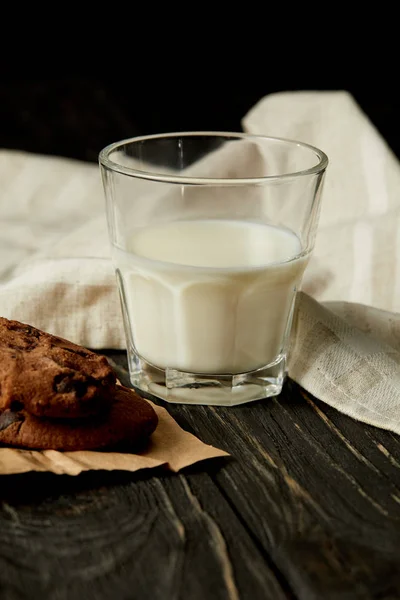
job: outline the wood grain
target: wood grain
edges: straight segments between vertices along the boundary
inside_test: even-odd
[[[0,514],[0,597],[5,599],[24,598],[90,599],[141,598],[167,599],[172,598],[212,598],[234,600],[245,597],[249,589],[253,598],[287,598],[249,536],[206,474],[192,475],[200,484],[202,491],[218,505],[219,523],[202,505],[184,476],[164,477],[160,472],[159,477],[140,478],[118,474],[87,474],[74,479],[40,474],[2,478],[2,502]],[[36,489],[26,494],[26,486]]]
[[[268,555],[277,576],[284,579],[295,596],[302,599],[371,598],[400,598],[400,559],[398,555],[400,535],[400,443],[397,436],[355,421],[305,394],[293,382],[288,382],[280,398],[233,408],[192,407],[170,405],[168,409],[183,427],[190,428],[206,442],[223,446],[235,459],[213,475],[213,479],[258,546]]]
[[[150,599],[275,599],[398,599],[400,595],[400,441],[396,435],[356,422],[313,399],[289,382],[280,398],[235,408],[165,405],[184,428],[197,434],[203,441],[223,447],[233,455],[230,460],[212,461],[186,470],[184,474],[171,476],[161,472],[136,475],[116,473],[89,473],[75,478],[36,474],[0,478],[0,598],[8,600],[35,598],[51,599]],[[124,383],[128,383],[124,354],[108,353]]]

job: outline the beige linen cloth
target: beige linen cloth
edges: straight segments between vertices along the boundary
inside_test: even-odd
[[[313,395],[356,419],[400,433],[400,257],[400,165],[388,146],[351,96],[345,92],[289,92],[266,96],[244,116],[244,131],[300,140],[317,146],[326,152],[330,161],[324,189],[319,229],[314,254],[306,271],[302,293],[298,295],[297,312],[289,365],[289,375]],[[110,262],[103,194],[98,166],[74,161],[2,150],[0,157],[0,315],[23,321],[91,348],[126,348],[113,268]]]

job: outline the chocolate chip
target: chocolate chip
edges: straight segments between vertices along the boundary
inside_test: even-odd
[[[75,387],[77,397],[79,398],[83,397],[86,393],[87,389],[87,383],[82,381],[76,381],[74,385]]]
[[[21,422],[24,421],[24,417],[21,413],[10,411],[12,410],[6,410],[0,414],[0,431],[2,431],[6,429],[13,424],[17,422]]]
[[[69,393],[74,391],[73,382],[73,375],[57,374],[54,380],[53,388],[55,392],[60,393]]]
[[[12,323],[9,325],[9,329],[13,331],[18,331],[34,337],[38,339],[39,339],[40,335],[40,332],[36,329],[28,325],[27,325],[20,323]]]
[[[78,398],[82,397],[86,393],[87,389],[87,384],[85,381],[75,380],[73,378],[74,376],[70,374],[58,374],[54,379],[53,388],[55,392],[62,394],[66,394],[74,392]]]

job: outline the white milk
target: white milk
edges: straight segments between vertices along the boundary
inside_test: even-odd
[[[290,322],[295,291],[299,286],[308,258],[301,255],[300,240],[289,230],[242,221],[218,220],[199,220],[174,222],[138,230],[129,241],[127,252],[114,248],[114,259],[120,274],[135,347],[140,356],[153,365],[164,369],[168,367],[187,372],[213,374],[236,374],[255,370],[276,360],[284,348]]]

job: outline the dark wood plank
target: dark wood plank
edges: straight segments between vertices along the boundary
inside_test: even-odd
[[[397,436],[355,421],[300,392],[297,386],[289,382],[280,398],[233,408],[166,405],[168,409],[184,428],[193,431],[206,442],[219,445],[232,453],[234,459],[212,476],[227,501],[249,531],[256,544],[268,555],[280,577],[287,581],[292,591],[301,599],[392,599],[400,597],[400,557],[398,551],[400,540],[400,444]],[[122,367],[121,376],[126,377],[124,356],[113,355],[114,360]]]
[[[168,600],[214,598],[218,600],[257,599],[284,600],[289,597],[281,587],[264,557],[216,486],[204,471],[190,473],[189,479],[182,475],[168,476],[160,470],[155,477],[152,472],[139,476],[117,473],[88,473],[75,478],[38,474],[2,477],[0,495],[0,596],[2,600],[30,599],[91,600],[157,599]]]

